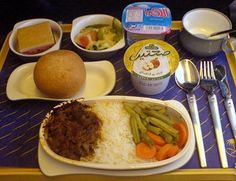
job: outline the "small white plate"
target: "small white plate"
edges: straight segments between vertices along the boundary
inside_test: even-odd
[[[172,171],[182,167],[189,161],[193,154],[195,149],[195,140],[192,125],[190,126],[191,130],[189,136],[191,137],[186,149],[185,153],[180,157],[169,163],[164,165],[158,166],[154,163],[153,167],[143,167],[143,169],[139,169],[137,166],[131,169],[126,167],[125,169],[120,170],[116,170],[112,169],[112,166],[104,168],[101,163],[101,167],[84,167],[84,165],[79,166],[61,161],[49,154],[43,147],[45,144],[42,147],[42,142],[39,143],[38,150],[38,158],[39,166],[42,172],[43,173],[48,176],[55,176],[73,174],[93,174],[98,175],[121,176],[144,176],[163,173]],[[178,109],[185,118],[185,115],[188,123],[191,124],[191,120],[189,114],[182,104],[177,101],[171,100],[169,101],[164,101],[167,103],[173,108]],[[105,98],[108,100],[110,99],[112,100],[115,96],[109,96]],[[122,97],[129,100],[130,100],[130,97]],[[142,98],[142,100],[148,100],[148,98]],[[118,96],[116,99],[123,98]],[[98,98],[99,100],[104,98]],[[40,141],[42,141],[41,138],[40,136]]]
[[[33,79],[33,71],[36,64],[35,62],[31,63],[27,63],[20,66],[15,69],[11,74],[8,80],[7,85],[6,91],[7,97],[11,100],[35,99],[48,100],[59,101],[63,101],[71,99],[76,99],[82,97],[87,98],[106,95],[110,93],[114,87],[116,78],[115,69],[111,62],[103,60],[104,61],[89,62],[85,62],[86,72],[87,72],[85,84],[78,93],[72,97],[68,99],[59,99],[51,98],[41,93],[36,86]]]

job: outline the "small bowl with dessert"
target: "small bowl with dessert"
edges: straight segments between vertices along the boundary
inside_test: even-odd
[[[94,14],[90,15],[87,15],[79,17],[73,20],[71,34],[70,33],[71,40],[74,45],[78,50],[82,56],[91,59],[103,59],[111,56],[115,54],[119,50],[125,46],[125,42],[123,28],[121,22],[117,19],[115,17],[103,14]]]
[[[17,55],[22,59],[26,61],[36,61],[38,58],[47,53],[55,50],[59,50],[60,48],[61,41],[63,32],[61,26],[56,22],[52,20],[48,19],[42,19],[31,19],[22,21],[15,24],[9,40],[9,46],[12,52],[13,52]]]

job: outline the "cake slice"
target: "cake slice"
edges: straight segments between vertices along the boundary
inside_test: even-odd
[[[52,30],[48,21],[46,21],[44,22],[29,26],[18,29],[17,33],[18,47],[20,53],[27,54],[34,54],[42,52],[53,46],[55,43],[55,42]]]

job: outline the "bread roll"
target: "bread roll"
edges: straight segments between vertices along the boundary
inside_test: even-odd
[[[86,71],[84,63],[82,59],[75,52],[67,50],[57,50],[52,52],[48,53],[41,57],[39,59],[36,64],[34,71],[34,81],[38,89],[43,93],[51,97],[56,98],[69,98],[79,91],[81,87],[84,83],[86,78]]]

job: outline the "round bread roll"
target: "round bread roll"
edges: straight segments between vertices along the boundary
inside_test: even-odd
[[[43,93],[51,97],[56,98],[67,98],[72,97],[75,93],[79,91],[81,87],[84,83],[86,78],[86,71],[84,63],[82,59],[75,52],[67,50],[57,50],[46,54],[39,58],[34,69],[34,81],[38,89]]]

